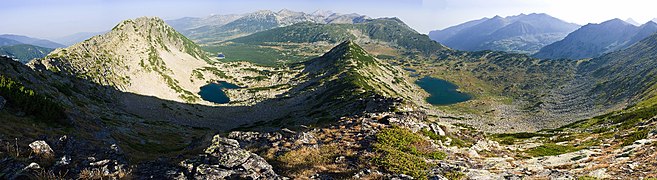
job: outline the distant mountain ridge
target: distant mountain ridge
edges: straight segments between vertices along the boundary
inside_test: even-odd
[[[22,44],[28,44],[36,46],[44,47],[53,49],[58,48],[66,47],[67,46],[58,43],[43,39],[34,38],[20,35],[6,34],[2,34],[4,35],[0,35],[0,38],[9,39],[20,42]],[[11,45],[15,45],[13,44],[8,44]]]
[[[175,23],[174,27],[178,27],[180,31],[194,41],[201,43],[207,43],[220,42],[226,40],[244,36],[254,33],[279,27],[283,27],[302,22],[308,22],[326,24],[350,24],[362,22],[371,18],[363,15],[355,14],[340,14],[327,11],[318,11],[311,14],[284,9],[277,12],[267,10],[263,10],[252,13],[241,15],[214,16],[214,19],[223,18],[220,23],[209,23],[214,21],[207,21],[191,18],[186,18],[169,21]],[[211,16],[205,19],[213,19]]]
[[[104,34],[108,32],[109,31],[103,31],[99,32],[82,32],[76,33],[69,35],[61,37],[55,38],[53,39],[54,41],[62,44],[68,46],[81,42],[90,38],[94,36]]]
[[[236,20],[244,16],[244,14],[229,14],[225,15],[212,15],[205,17],[185,17],[177,19],[169,20],[164,21],[178,31],[184,33],[188,30],[205,26],[221,26]]]
[[[0,46],[8,46],[13,45],[22,44],[21,42],[14,40],[5,38],[1,38],[0,36]]]
[[[264,31],[231,40],[229,41],[250,44],[259,44],[275,42],[280,43],[288,42],[297,43],[313,43],[320,42],[337,43],[350,40],[360,44],[377,44],[404,49],[410,52],[418,52],[424,55],[428,55],[446,50],[448,50],[448,48],[439,43],[431,40],[425,35],[419,33],[408,26],[404,22],[397,18],[378,18],[352,24],[331,24],[309,23],[299,23],[289,26]]]
[[[431,31],[429,37],[449,47],[461,50],[473,51],[480,50],[495,50],[525,53],[532,53],[538,51],[541,47],[559,40],[566,36],[569,33],[579,28],[579,25],[567,22],[550,16],[546,14],[534,14],[523,14],[505,17],[496,16],[492,18],[485,18],[471,21],[447,28],[443,30]]]
[[[544,47],[534,55],[534,57],[541,58],[557,59],[558,58],[577,59],[598,57],[603,54],[618,50],[624,49],[649,36],[657,31],[657,23],[650,21],[638,27],[622,20],[618,19],[613,19],[597,24],[588,24],[571,33],[562,40]]]
[[[27,44],[19,44],[15,45],[5,46],[0,46],[0,55],[4,55],[17,60],[24,64],[35,58],[42,58],[44,57],[53,50],[53,49],[36,46]]]

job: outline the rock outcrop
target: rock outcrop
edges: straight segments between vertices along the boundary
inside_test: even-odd
[[[280,178],[273,170],[271,165],[261,157],[255,154],[241,148],[239,142],[235,140],[222,137],[218,135],[213,138],[212,144],[205,150],[205,154],[202,154],[195,158],[185,160],[180,163],[185,172],[184,174],[193,179],[278,179]]]

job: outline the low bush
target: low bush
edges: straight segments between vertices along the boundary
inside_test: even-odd
[[[49,123],[55,123],[63,125],[67,125],[65,110],[60,104],[53,101],[45,96],[38,94],[34,91],[24,86],[20,83],[12,79],[2,75],[0,75],[0,96],[6,98],[8,107],[12,107],[24,112],[29,115],[34,115],[39,120]]]
[[[425,179],[429,170],[433,165],[425,160],[425,158],[434,159],[443,159],[446,157],[446,153],[434,149],[429,141],[420,135],[414,133],[409,130],[397,127],[381,130],[376,136],[376,141],[373,145],[375,151],[379,153],[379,157],[374,160],[375,164],[391,172],[399,174],[406,174],[421,179]]]

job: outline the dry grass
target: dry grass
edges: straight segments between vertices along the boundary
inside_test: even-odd
[[[121,168],[118,171],[111,174],[104,174],[101,169],[93,168],[95,169],[90,169],[86,168],[88,169],[83,169],[80,173],[78,179],[87,180],[111,179],[131,179],[132,171],[130,170]]]
[[[43,170],[38,171],[34,174],[34,178],[37,180],[62,180],[67,179],[66,177],[68,173],[68,171],[64,172],[60,172],[56,173],[55,172],[51,170],[47,171],[42,169]]]
[[[322,145],[318,147],[302,147],[298,149],[287,152],[276,158],[275,164],[285,170],[282,174],[294,178],[300,178],[309,177],[314,174],[321,172],[338,176],[346,175],[347,173],[351,171],[348,167],[346,160],[344,161],[335,161],[338,157],[343,156],[346,158],[354,155],[356,153],[352,150],[336,144],[329,144],[325,145]]]

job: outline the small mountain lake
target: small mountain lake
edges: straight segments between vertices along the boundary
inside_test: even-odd
[[[458,86],[449,82],[445,80],[435,78],[427,76],[416,81],[416,84],[429,93],[431,95],[425,100],[429,103],[433,105],[448,105],[466,101],[470,100],[472,98],[470,95],[458,91]]]
[[[223,89],[235,89],[242,88],[238,86],[224,81],[220,81],[216,83],[211,83],[201,87],[199,93],[198,93],[201,97],[203,99],[207,101],[220,104],[224,104],[230,102],[230,98],[223,91]]]

